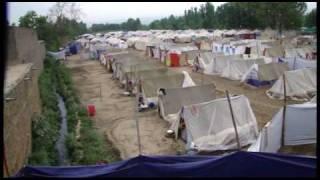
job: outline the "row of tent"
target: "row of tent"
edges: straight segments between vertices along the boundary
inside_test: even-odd
[[[305,100],[313,96],[317,91],[316,74],[317,70],[316,61],[311,61],[298,58],[280,58],[277,60],[273,60],[264,56],[256,57],[253,56],[249,58],[244,55],[225,55],[220,53],[200,52],[195,61],[194,62],[194,66],[199,66],[199,68],[204,74],[215,75],[219,75],[222,77],[232,80],[237,80],[250,86],[257,87],[268,85],[273,85],[266,93],[270,98],[277,99],[284,99],[284,92],[283,87],[285,82],[287,87],[286,92],[286,96],[296,100]],[[285,81],[283,81],[283,75],[285,75]]]
[[[151,60],[141,60],[143,57],[136,57],[127,52],[122,54],[118,53],[115,54],[109,53],[109,60],[112,64],[111,67],[115,78],[120,80],[124,87],[128,90],[129,85],[133,85],[142,95],[143,103],[150,107],[158,106],[160,116],[169,123],[169,129],[174,132],[176,138],[178,138],[178,134],[186,134],[185,139],[187,149],[199,151],[211,151],[235,149],[238,143],[234,137],[234,129],[229,110],[229,106],[227,98],[222,98],[216,99],[214,84],[199,85],[195,85],[191,78],[186,72],[180,73],[169,69],[162,65]],[[256,120],[249,102],[248,98],[243,95],[231,97],[230,100],[234,108],[234,114],[236,114],[236,121],[241,147],[247,146],[256,143],[259,134]],[[310,139],[313,139],[312,143],[314,143],[316,136],[315,132],[305,129],[310,132]],[[315,126],[316,118],[310,117],[310,127]],[[181,133],[179,128],[184,123],[187,127]],[[296,123],[297,119],[293,119],[288,118],[286,122]],[[291,131],[295,131],[299,126],[292,125]],[[297,140],[305,137],[297,135]],[[316,104],[314,104],[313,113],[316,111]]]
[[[180,137],[185,140],[187,149],[198,152],[205,151],[236,150],[238,145],[245,150],[221,156],[201,156],[197,155],[173,156],[158,156],[154,157],[142,156],[108,165],[68,167],[36,167],[28,166],[22,169],[16,176],[21,177],[85,177],[132,176],[141,177],[164,176],[192,176],[207,177],[224,176],[228,177],[233,176],[314,176],[316,171],[315,166],[316,159],[311,157],[302,157],[274,154],[284,145],[299,145],[316,143],[316,97],[307,103],[286,106],[285,119],[282,118],[283,108],[278,112],[268,124],[259,132],[256,119],[248,98],[243,95],[232,96],[229,103],[228,98],[216,98],[216,88],[214,84],[196,85],[187,72],[180,72],[170,69],[155,59],[146,60],[141,56],[122,50],[114,50],[110,49],[100,55],[100,62],[108,71],[113,73],[113,78],[118,80],[127,91],[134,92],[141,98],[141,104],[150,107],[158,106],[159,114],[169,125],[169,129],[173,131],[176,138]],[[256,65],[268,64],[264,58],[250,58],[237,55],[234,59],[227,57],[222,57],[227,63],[227,69],[220,72],[238,78],[231,73],[240,70],[239,74],[244,74],[244,70]],[[219,57],[210,52],[206,52],[195,56],[212,65],[210,57],[204,60],[205,56]],[[230,111],[231,104],[235,123],[234,125]],[[268,77],[268,73],[261,72],[259,76]],[[276,62],[269,66],[272,67],[277,67]],[[180,128],[183,123],[185,128]],[[239,138],[235,136],[236,131]],[[263,67],[258,69],[268,69]]]

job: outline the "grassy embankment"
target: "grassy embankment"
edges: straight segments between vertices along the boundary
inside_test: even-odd
[[[57,161],[58,157],[57,152],[54,146],[59,136],[60,120],[57,98],[55,92],[59,93],[64,99],[67,111],[68,130],[68,134],[66,142],[70,163],[74,165],[96,164],[98,162],[112,162],[120,160],[119,152],[94,129],[92,120],[87,116],[86,107],[81,106],[78,95],[74,89],[69,69],[59,62],[47,57],[44,65],[44,69],[40,76],[39,81],[40,94],[43,108],[42,115],[33,121],[32,145],[33,151],[29,161],[30,164],[37,165],[57,165]],[[81,124],[78,136],[77,136],[76,127],[80,120]]]

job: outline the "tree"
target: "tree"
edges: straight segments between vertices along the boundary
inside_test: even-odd
[[[28,11],[26,14],[26,15],[20,17],[19,20],[19,26],[22,27],[33,28],[34,30],[37,26],[37,17],[38,17],[35,11]]]
[[[315,27],[317,23],[316,17],[317,15],[317,10],[315,7],[312,11],[307,14],[306,14],[304,22],[304,26],[309,27]]]

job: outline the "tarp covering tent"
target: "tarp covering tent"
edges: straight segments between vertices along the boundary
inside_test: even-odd
[[[174,39],[174,42],[179,43],[188,43],[192,41],[192,34],[177,34]]]
[[[209,68],[208,66],[212,63],[214,54],[211,52],[199,52],[197,56],[194,58],[193,65],[195,69],[195,71],[201,70],[206,74],[210,74],[207,72]]]
[[[267,64],[256,64],[252,65],[250,69],[244,74],[241,80],[241,82],[254,86],[258,87],[262,85],[270,85],[273,81],[278,79],[284,72],[289,70],[288,65],[287,63],[269,63]]]
[[[317,68],[317,61],[309,60],[307,60],[297,57],[293,58],[280,58],[279,57],[278,62],[282,63],[284,62],[288,63],[289,68],[290,70],[294,70],[306,68]]]
[[[177,125],[177,123],[179,116],[179,112],[183,106],[188,105],[196,104],[209,101],[214,100],[216,96],[215,89],[215,85],[213,84],[209,84],[205,85],[200,85],[188,87],[172,88],[163,88],[161,93],[159,95],[159,112],[162,118],[170,123],[171,127],[168,129],[172,129],[173,130],[177,128],[173,126]]]
[[[241,80],[242,76],[246,73],[253,64],[265,64],[265,62],[263,58],[258,58],[260,59],[244,59],[228,60],[226,67],[223,70],[221,74],[221,77],[224,77],[233,80]]]
[[[120,49],[108,49],[107,51],[100,54],[100,58],[99,58],[102,65],[107,66],[107,69],[110,70],[111,68],[111,64],[113,60],[113,58],[114,58],[118,55],[124,54],[128,54],[128,51],[123,51]]]
[[[57,60],[65,60],[65,55],[66,57],[65,52],[67,50],[62,50],[58,52],[47,51],[47,54],[51,56]]]
[[[129,60],[131,61],[124,61],[119,64],[120,65],[118,70],[119,72],[119,79],[121,83],[125,83],[124,80],[126,80],[128,76],[131,76],[133,72],[145,70],[152,69],[159,69],[164,67],[162,66],[158,66],[160,65],[153,61],[134,60]]]
[[[170,74],[163,76],[157,77],[150,79],[146,79],[141,81],[141,85],[142,95],[144,100],[147,104],[150,103],[158,104],[158,90],[161,88],[171,88],[186,87],[191,85],[195,85],[194,83],[187,72],[182,72],[184,73],[174,74]]]
[[[294,100],[307,100],[314,95],[317,91],[317,72],[316,68],[303,68],[305,69],[300,69],[291,71],[287,71],[283,74],[285,74],[286,90],[286,96],[289,97]],[[272,99],[283,99],[284,97],[283,76],[281,76],[274,84],[270,89],[266,91],[266,94]]]
[[[137,56],[132,56],[134,55],[129,56],[126,54],[120,54],[115,58],[113,60],[112,65],[112,69],[114,77],[119,79],[122,74],[121,70],[121,66],[124,64],[135,64],[142,63],[144,62],[141,57]]]
[[[72,42],[74,43],[70,43],[69,48],[71,54],[76,54],[80,51],[81,47],[81,43],[79,42]]]
[[[14,177],[62,177],[68,178],[95,177],[316,177],[316,169],[317,159],[314,157],[299,156],[279,154],[267,153],[247,152],[239,151],[237,152],[222,156],[139,156],[126,160],[105,165],[77,166],[59,167],[37,166],[27,166],[20,170],[18,174]]]
[[[282,131],[283,123],[285,121],[284,130],[284,145],[292,146],[295,145],[313,144],[317,143],[317,116],[316,118],[317,110],[317,103],[303,103],[305,104],[300,104],[286,105],[285,120],[283,121],[283,108],[275,115],[271,121],[267,123],[261,131],[257,140],[247,151],[262,152],[278,152],[282,145]]]
[[[302,48],[295,48],[285,49],[285,58],[296,58],[296,57],[307,60],[307,59],[310,60],[315,60],[316,58],[316,49],[315,49],[311,47],[306,47]]]
[[[187,145],[189,149],[195,149],[199,151],[212,151],[233,149],[237,149],[237,144],[235,132],[227,98],[220,98],[222,99],[217,99],[207,102],[185,106],[181,111],[181,116],[185,122],[187,135],[188,136]],[[243,95],[230,97],[239,138],[240,146],[242,147],[254,143],[258,135],[258,131],[257,122],[247,97]]]
[[[269,57],[273,59],[277,59],[281,57],[284,57],[285,53],[285,52],[284,48],[280,45],[274,44],[276,45],[274,45],[269,48],[265,48],[263,51],[263,56]]]
[[[135,41],[134,45],[135,49],[142,51],[146,51],[147,44],[148,45],[151,41],[151,39],[146,37],[139,37],[141,38],[137,38]]]
[[[160,65],[153,62],[141,62],[143,63],[138,62],[135,64],[126,64],[125,66],[121,66],[120,71],[121,71],[119,81],[127,86],[130,81],[135,75],[136,73],[140,71],[151,70],[156,70],[165,68],[162,66],[158,66]]]
[[[242,59],[242,56],[240,55],[226,55],[216,54],[213,59],[212,63],[207,65],[207,71],[206,69],[205,73],[210,74],[220,74],[224,71],[223,70],[227,65],[229,61],[233,60]]]
[[[131,80],[135,83],[136,82],[139,80],[151,79],[154,78],[163,76],[167,76],[177,74],[182,74],[179,72],[171,70],[166,67],[163,67],[158,69],[147,70],[139,71],[135,73]]]

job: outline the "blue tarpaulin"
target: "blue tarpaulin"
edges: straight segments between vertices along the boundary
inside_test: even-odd
[[[80,43],[76,42],[72,43],[69,45],[69,47],[71,54],[76,54],[80,51],[80,47],[81,47]]]
[[[126,160],[106,165],[72,166],[59,167],[37,166],[27,166],[20,170],[20,172],[14,177],[173,177],[257,177],[309,177],[316,176],[316,158],[303,156],[298,156],[256,152],[242,152],[237,152],[222,156],[204,156],[198,155],[194,156],[140,156]]]
[[[248,78],[247,83],[253,86],[258,87],[262,86],[269,85],[273,84],[275,81],[274,80],[272,81],[262,81],[255,79],[249,79]]]

